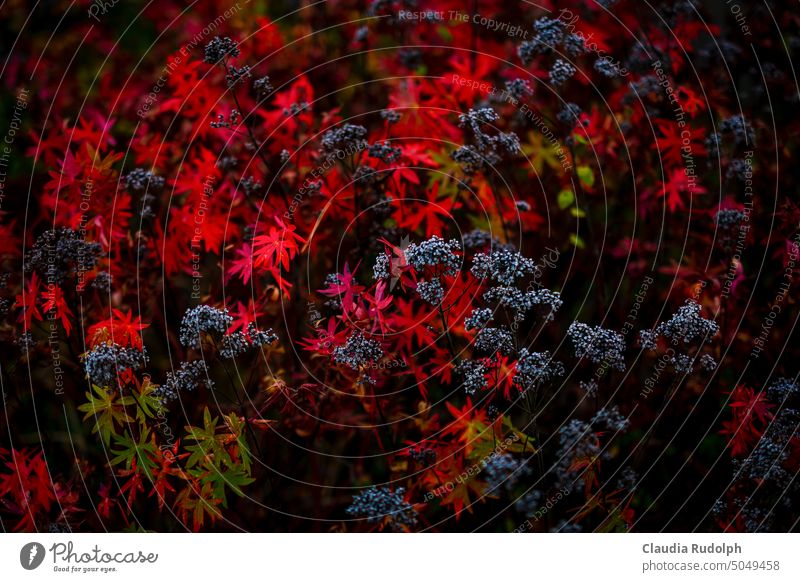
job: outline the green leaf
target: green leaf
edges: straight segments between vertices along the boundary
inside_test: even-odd
[[[151,419],[155,418],[158,412],[164,408],[162,400],[154,395],[157,385],[150,382],[149,379],[145,379],[142,385],[141,391],[138,397],[139,404],[136,410],[136,417],[140,422],[145,427],[147,419]]]
[[[593,172],[591,168],[587,166],[577,166],[577,173],[580,180],[583,185],[590,188],[594,185],[595,181],[595,177]]]
[[[245,438],[245,422],[234,413],[224,417],[224,424],[219,424],[219,418],[213,418],[207,407],[203,415],[203,427],[186,426],[188,440],[197,442],[185,448],[191,453],[186,463],[189,473],[200,480],[203,484],[211,486],[214,498],[221,501],[222,505],[226,508],[226,489],[230,489],[239,496],[245,495],[240,488],[255,482],[251,476],[252,456]],[[232,455],[228,448],[235,445],[239,455]]]
[[[153,472],[157,467],[157,463],[152,459],[158,455],[154,443],[149,440],[150,435],[149,430],[145,429],[140,434],[138,441],[133,439],[129,431],[127,429],[122,436],[114,435],[114,442],[121,448],[112,448],[111,452],[113,456],[110,463],[113,466],[121,464],[125,465],[126,469],[131,469],[135,459],[137,470],[144,473],[147,477],[152,479]]]
[[[585,249],[585,244],[583,240],[577,235],[573,233],[571,233],[569,238],[571,243],[577,248],[581,249]]]
[[[452,34],[448,27],[444,26],[438,26],[436,29],[441,38],[447,42],[451,42],[453,38]]]
[[[112,435],[117,436],[114,425],[125,426],[135,420],[127,413],[127,407],[135,403],[132,397],[119,397],[117,390],[109,391],[95,385],[91,385],[97,397],[87,391],[86,395],[88,402],[78,407],[78,411],[85,412],[84,420],[94,417],[95,423],[91,433],[99,433],[105,445],[110,445]]]
[[[560,209],[565,209],[571,206],[575,200],[574,193],[570,189],[565,189],[560,191],[557,198],[557,202]]]
[[[214,497],[221,500],[222,506],[227,508],[226,488],[230,488],[237,496],[244,497],[243,487],[256,481],[242,470],[226,470],[228,471],[210,472],[202,479],[202,482],[212,484]]]
[[[194,440],[197,445],[190,445],[185,448],[191,453],[186,463],[187,467],[201,466],[209,470],[220,471],[224,466],[231,467],[236,466],[226,448],[225,444],[232,441],[234,436],[226,426],[222,426],[224,432],[217,433],[219,419],[211,416],[210,412],[206,406],[203,417],[204,427],[185,426],[187,434],[186,440]]]

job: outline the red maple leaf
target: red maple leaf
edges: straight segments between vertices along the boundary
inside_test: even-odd
[[[238,330],[246,331],[250,323],[256,324],[259,316],[263,315],[263,311],[257,309],[252,297],[248,301],[247,307],[240,301],[236,301],[236,307],[229,312],[233,318],[233,322],[228,330],[228,334],[233,333]]]
[[[24,331],[30,330],[32,319],[34,317],[38,320],[42,320],[42,316],[36,305],[36,301],[39,294],[39,278],[34,271],[28,284],[23,291],[23,293],[16,295],[15,304],[21,307],[23,311],[20,315],[20,320],[24,322]]]
[[[703,143],[705,132],[699,129],[687,127],[681,130],[678,123],[660,119],[656,119],[656,124],[663,137],[657,137],[657,144],[665,163],[670,166],[679,166],[683,164],[684,157],[690,159],[695,156],[705,155],[705,149]]]
[[[142,324],[140,316],[134,319],[131,312],[125,313],[118,309],[112,308],[112,317],[91,326],[87,332],[87,343],[92,347],[110,340],[118,345],[135,347],[142,350],[141,330],[148,328],[150,324]]]
[[[336,282],[330,284],[324,289],[318,291],[324,295],[331,296],[340,296],[342,301],[342,307],[345,315],[355,309],[355,297],[360,295],[364,290],[364,286],[357,284],[354,275],[355,270],[351,273],[349,268],[349,264],[345,263],[343,273],[337,274],[337,278]],[[356,265],[356,270],[358,269],[358,265]]]
[[[14,531],[31,531],[35,529],[37,518],[48,513],[56,498],[55,488],[42,452],[35,453],[24,449],[18,451],[12,449],[10,460],[6,461],[5,466],[12,472],[0,474],[0,496],[11,510],[21,517]]]
[[[684,193],[689,193],[690,198],[695,193],[702,194],[707,191],[704,187],[697,185],[696,179],[689,177],[683,169],[675,169],[667,182],[662,183],[660,196],[666,197],[668,209],[672,212],[685,207],[682,195]]]
[[[69,318],[73,314],[66,303],[61,286],[54,285],[51,290],[46,290],[42,292],[42,298],[46,300],[41,309],[46,313],[54,312],[52,319],[60,318],[66,333],[68,337],[71,330],[71,324]]]
[[[385,317],[384,312],[392,303],[393,299],[391,295],[386,295],[387,282],[381,280],[376,287],[374,295],[365,295],[366,300],[371,306],[368,311],[368,315],[373,319],[373,323],[372,334],[378,329],[384,334],[391,330]]]
[[[234,276],[238,276],[245,285],[250,281],[253,271],[253,255],[252,246],[248,243],[244,243],[241,248],[235,249],[236,257],[229,262],[229,266],[226,270],[226,281],[228,281]]]
[[[723,421],[720,433],[730,437],[729,444],[732,456],[738,456],[749,452],[762,435],[763,429],[772,419],[772,414],[769,409],[773,406],[767,400],[762,391],[757,393],[751,388],[740,384],[730,394],[730,407],[734,416],[731,420]]]
[[[490,425],[486,411],[472,404],[471,398],[467,397],[464,407],[460,409],[448,402],[445,403],[448,410],[454,418],[443,430],[443,434],[457,436],[461,442],[465,444],[467,454],[471,448],[471,444],[481,431]]]
[[[253,244],[254,266],[268,270],[276,270],[281,267],[285,272],[289,270],[290,262],[299,252],[299,245],[305,242],[303,238],[297,234],[293,225],[286,225],[276,216],[274,219],[277,226],[271,226],[267,234],[258,235],[253,238]]]
[[[685,111],[686,111],[693,117],[701,110],[705,108],[705,104],[703,100],[698,97],[694,91],[684,86],[679,86],[676,92],[676,97]]]
[[[436,182],[431,189],[428,189],[423,200],[410,203],[406,202],[398,202],[399,204],[411,206],[402,213],[401,226],[415,232],[424,222],[425,226],[424,232],[426,239],[446,231],[449,223],[453,220],[452,209],[460,207],[452,197],[439,198],[439,182]],[[444,216],[444,220],[439,218]]]

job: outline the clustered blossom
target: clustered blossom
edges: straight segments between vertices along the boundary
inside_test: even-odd
[[[165,182],[165,178],[155,175],[152,171],[142,168],[135,168],[125,176],[126,189],[136,192],[143,192],[149,190],[159,191],[163,189]]]
[[[299,102],[288,105],[290,106],[283,109],[284,116],[289,117],[296,117],[304,111],[310,107],[309,103],[304,101]]]
[[[622,371],[626,368],[624,357],[625,345],[623,335],[617,332],[599,327],[592,327],[586,324],[578,322],[573,322],[568,329],[568,334],[575,347],[575,355],[580,358],[586,358],[595,363],[600,364],[606,362],[615,369]]]
[[[222,310],[206,305],[201,305],[187,310],[180,326],[180,341],[183,346],[189,348],[200,349],[202,334],[210,334],[216,339],[221,339],[226,333],[233,322],[233,318],[228,313],[227,309]]]
[[[708,371],[712,371],[717,368],[717,363],[713,356],[709,354],[702,354],[698,360],[699,366],[704,370]]]
[[[642,349],[652,350],[656,350],[658,346],[657,341],[658,335],[655,331],[651,330],[639,330],[639,342]]]
[[[383,355],[383,351],[378,341],[366,338],[363,333],[359,331],[354,331],[342,346],[337,346],[333,351],[333,357],[335,362],[345,364],[356,371],[363,366],[371,362],[377,362]]]
[[[505,87],[507,92],[514,98],[518,100],[521,100],[533,94],[533,89],[531,88],[530,81],[526,79],[517,78],[510,81],[506,81]]]
[[[152,171],[141,168],[135,168],[130,173],[125,176],[125,180],[126,188],[131,192],[141,194],[141,198],[139,204],[141,208],[140,213],[141,220],[146,220],[155,217],[155,211],[152,204],[157,200],[157,196],[163,189],[165,185],[165,178],[155,175]]]
[[[736,115],[726,119],[720,124],[720,129],[723,134],[727,133],[732,135],[736,144],[741,145],[752,144],[755,138],[755,132],[751,125],[740,115]]]
[[[434,306],[439,306],[442,302],[445,293],[440,280],[437,276],[428,281],[420,281],[417,285],[417,290],[422,300]]]
[[[543,288],[534,288],[530,286],[524,291],[514,285],[524,278],[539,273],[539,268],[534,262],[517,251],[507,247],[501,247],[489,253],[478,252],[474,255],[471,270],[472,275],[479,279],[500,283],[500,285],[488,288],[483,294],[483,299],[488,302],[496,302],[501,306],[516,312],[516,319],[521,320],[536,307],[544,307],[546,321],[552,321],[556,312],[562,305],[560,294]]]
[[[533,489],[521,496],[516,500],[514,505],[515,509],[525,516],[532,516],[539,506],[543,495],[542,492],[536,489]]]
[[[691,372],[693,367],[694,358],[687,354],[677,353],[670,357],[669,361],[672,365],[675,371],[680,374],[687,374]]]
[[[558,485],[571,487],[578,474],[574,461],[581,459],[595,459],[603,456],[600,444],[591,430],[590,424],[578,419],[572,419],[558,428],[558,450],[556,455],[557,461],[555,468],[555,472]]]
[[[473,174],[479,171],[489,164],[498,162],[500,158],[492,157],[486,157],[480,153],[470,145],[462,145],[453,152],[452,157],[461,167],[466,174]]]
[[[367,129],[363,126],[351,124],[346,124],[329,130],[324,133],[321,140],[321,144],[324,151],[328,153],[334,153],[337,151],[359,151],[367,148],[368,144],[365,138],[367,134]]]
[[[243,190],[246,196],[251,196],[262,190],[263,186],[258,180],[251,176],[242,179],[239,183],[240,188]]]
[[[491,309],[485,308],[477,308],[472,311],[471,315],[466,318],[465,317],[464,326],[467,331],[474,329],[480,329],[484,327],[492,320],[493,314]]]
[[[476,253],[473,258],[472,274],[479,279],[489,278],[503,285],[514,285],[517,280],[534,273],[536,269],[534,261],[517,252],[506,249],[497,249],[489,254],[481,253]]]
[[[240,51],[236,43],[228,37],[221,38],[217,36],[208,43],[204,50],[204,62],[212,65],[216,65],[228,57],[236,58],[240,55]]]
[[[84,358],[85,370],[90,382],[100,387],[110,387],[116,382],[118,375],[126,371],[135,371],[141,369],[147,362],[147,358],[144,352],[132,347],[125,347],[115,344],[100,344],[88,352]]]
[[[520,144],[518,136],[513,133],[499,133],[493,136],[485,133],[482,126],[499,120],[499,115],[489,106],[476,109],[471,109],[465,114],[459,115],[459,126],[468,130],[474,142],[474,146],[469,144],[459,147],[452,155],[453,159],[461,165],[465,172],[469,174],[477,172],[485,166],[497,164],[502,158],[501,153],[514,155],[520,151]]]
[[[26,263],[46,278],[49,283],[60,284],[68,277],[76,276],[94,269],[98,262],[102,251],[102,246],[98,243],[86,241],[79,232],[69,228],[63,227],[56,229],[47,230],[38,237],[26,255]]]
[[[500,246],[500,242],[497,238],[492,236],[489,232],[480,229],[476,229],[469,232],[462,237],[462,241],[465,249],[473,250],[482,249],[488,246]]]
[[[558,377],[563,376],[565,370],[563,364],[557,361],[553,361],[549,351],[539,352],[531,352],[526,348],[521,348],[519,352],[518,360],[516,366],[516,373],[513,380],[523,391],[533,387],[543,382],[551,381]]]
[[[616,489],[633,490],[636,486],[639,480],[639,476],[633,468],[627,466],[622,469],[616,483]]]
[[[402,113],[396,110],[383,110],[380,112],[380,116],[389,123],[392,124],[399,122],[402,117]]]
[[[800,396],[800,385],[794,380],[787,378],[778,378],[767,389],[767,395],[770,400],[774,402],[781,403],[793,397]]]
[[[531,475],[532,471],[528,464],[511,455],[507,454],[500,455],[496,454],[490,457],[484,464],[483,469],[484,478],[487,484],[487,493],[492,494],[497,494],[499,489],[502,488],[509,492],[514,488],[519,481],[523,478]]]
[[[227,117],[221,114],[218,114],[216,120],[210,122],[210,127],[215,128],[226,128],[230,129],[234,126],[238,124],[241,116],[240,112],[236,109],[232,109]],[[228,167],[226,162],[233,161],[235,166],[235,158],[223,158],[222,163],[223,167]]]
[[[455,367],[455,371],[462,376],[463,380],[462,385],[466,394],[471,395],[485,388],[488,384],[486,377],[488,369],[485,363],[479,360],[464,360]]]
[[[638,335],[641,348],[653,351],[657,350],[659,337],[673,346],[688,348],[693,342],[699,345],[695,353],[678,352],[674,350],[668,360],[678,374],[690,374],[695,368],[695,363],[699,369],[710,371],[716,369],[717,363],[712,355],[699,353],[703,344],[711,342],[718,331],[719,327],[715,322],[704,318],[700,314],[700,305],[692,300],[687,300],[685,304],[673,315],[669,321],[660,323],[654,330],[641,330]]]
[[[557,18],[541,17],[534,22],[533,27],[536,34],[532,40],[522,42],[518,49],[518,54],[525,65],[530,64],[533,60],[535,55],[540,54],[547,54],[552,52],[562,43],[565,36],[565,29],[563,21]]]
[[[362,165],[357,167],[353,174],[353,182],[365,186],[370,186],[377,182],[378,178],[378,173],[373,167]]]
[[[596,60],[594,64],[594,69],[603,75],[610,78],[616,77],[619,73],[618,67],[613,61],[609,59],[604,57]]]
[[[460,258],[456,253],[462,250],[457,240],[446,241],[435,235],[429,239],[418,243],[411,243],[404,251],[406,262],[419,272],[426,267],[441,267],[446,275],[453,276],[458,272],[461,262]]]
[[[594,380],[589,380],[587,381],[580,381],[579,384],[580,389],[585,393],[586,397],[594,397],[597,393],[599,387],[598,383]]]
[[[700,314],[700,304],[691,300],[687,300],[685,305],[681,306],[668,322],[663,322],[656,327],[655,332],[675,344],[681,343],[686,344],[698,340],[706,342],[710,342],[719,330],[719,326],[714,321],[703,318]]]
[[[177,399],[181,392],[191,392],[196,390],[199,386],[204,386],[208,389],[213,389],[214,385],[213,381],[209,376],[209,372],[204,360],[197,360],[189,362],[182,362],[178,370],[167,373],[166,381],[154,391],[154,395],[159,398],[165,403]]]
[[[15,342],[19,347],[23,354],[27,355],[31,349],[35,346],[37,342],[30,331],[27,331],[22,333],[17,336]]]
[[[555,86],[559,86],[562,85],[578,72],[575,67],[561,59],[557,59],[549,72],[550,83]]]
[[[512,335],[508,330],[501,328],[485,327],[477,333],[474,344],[477,351],[493,354],[498,353],[507,354],[513,351],[514,344]]]
[[[250,66],[246,65],[241,67],[229,66],[226,75],[226,83],[229,88],[233,88],[243,82],[244,80],[252,78],[252,74]]]
[[[565,37],[562,45],[566,54],[570,57],[574,58],[586,53],[586,46],[583,38],[577,34],[571,33]]]
[[[745,213],[737,209],[730,208],[719,210],[715,216],[715,222],[720,229],[731,230],[737,229],[742,221],[745,217]]]
[[[481,151],[488,149],[491,143],[491,137],[484,133],[481,126],[485,124],[490,124],[500,119],[496,111],[489,107],[475,109],[471,109],[465,114],[459,115],[459,127],[469,127],[475,139],[477,147]]]
[[[369,146],[368,151],[369,156],[379,159],[386,163],[392,163],[398,160],[402,153],[402,149],[391,145],[387,140],[381,143],[376,143]]]
[[[248,326],[247,333],[241,330],[224,336],[221,341],[220,355],[225,358],[232,359],[241,355],[254,348],[270,345],[278,339],[277,335],[273,333],[272,329],[265,331],[258,330],[254,323],[251,322]]]
[[[388,279],[391,275],[391,258],[385,253],[378,253],[373,269],[373,279],[379,280]]]
[[[738,464],[738,476],[755,480],[772,481],[781,488],[790,482],[792,475],[784,469],[783,465],[789,457],[789,452],[784,445],[776,442],[767,436],[762,436],[751,453]]]
[[[577,123],[582,112],[581,107],[574,103],[570,102],[565,104],[556,116],[557,120],[566,125],[573,126]]]
[[[262,99],[272,93],[274,89],[270,82],[269,76],[264,76],[257,79],[253,82],[253,88],[256,92],[257,96]]]
[[[373,487],[354,496],[351,504],[346,510],[347,514],[360,518],[366,518],[369,523],[379,523],[385,520],[389,527],[396,531],[406,531],[417,525],[417,511],[412,505],[404,500],[405,489],[401,487],[393,491],[387,487]]]
[[[591,420],[592,428],[616,432],[626,431],[629,426],[629,420],[620,413],[617,406],[615,405],[609,408],[603,408],[599,410]]]
[[[630,92],[626,97],[625,101],[631,101],[637,98],[637,97],[642,98],[649,95],[657,93],[661,90],[660,82],[657,76],[650,74],[642,77],[638,80],[629,83]]]
[[[107,271],[99,271],[96,275],[92,281],[91,286],[96,289],[102,292],[107,293],[110,291],[113,278],[111,274]]]

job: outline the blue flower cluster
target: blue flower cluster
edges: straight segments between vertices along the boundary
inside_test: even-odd
[[[84,358],[85,370],[90,382],[100,387],[112,387],[120,373],[129,370],[137,370],[143,367],[147,362],[147,358],[144,352],[132,347],[124,347],[117,344],[102,344],[95,347],[86,354]]]
[[[417,524],[417,513],[413,506],[404,500],[405,488],[398,488],[393,491],[387,487],[373,487],[354,496],[351,505],[346,509],[346,513],[354,517],[366,518],[368,522],[373,524],[385,521],[390,528],[396,531],[408,531]]]
[[[166,381],[154,391],[154,395],[159,398],[165,403],[178,398],[180,393],[184,391],[194,391],[200,386],[204,386],[212,390],[214,386],[213,380],[209,377],[209,372],[204,360],[198,360],[190,362],[182,362],[178,370],[167,373]]]
[[[446,275],[453,276],[458,273],[461,264],[460,257],[455,253],[461,251],[460,244],[455,240],[446,241],[435,235],[429,239],[418,243],[411,243],[404,252],[407,263],[420,273],[425,267],[441,267]]]
[[[575,355],[580,358],[586,358],[595,363],[600,364],[606,362],[616,370],[624,371],[626,367],[624,357],[625,345],[623,335],[612,330],[605,329],[598,326],[592,327],[586,324],[578,322],[573,322],[568,329],[568,335],[575,347]]]
[[[516,368],[516,373],[513,380],[516,385],[520,387],[523,391],[534,387],[543,382],[551,381],[563,375],[565,371],[563,364],[557,361],[553,361],[549,351],[539,352],[529,352],[527,348],[520,349]]]
[[[358,370],[363,366],[371,362],[377,362],[383,355],[383,351],[378,341],[366,338],[361,331],[355,331],[349,337],[344,345],[336,347],[333,351],[333,357],[335,362],[345,364],[354,370]]]
[[[233,322],[233,318],[228,313],[227,309],[222,310],[206,305],[200,305],[186,311],[180,327],[179,338],[182,345],[188,348],[200,349],[202,334],[209,334],[216,340],[221,340]]]

